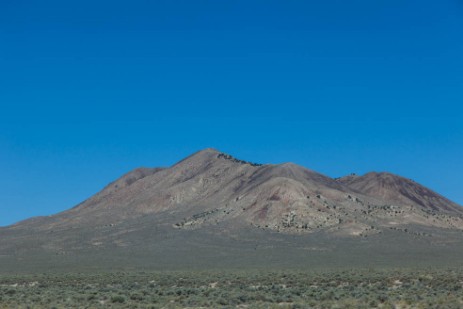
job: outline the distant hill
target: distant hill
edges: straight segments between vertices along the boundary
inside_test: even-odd
[[[387,264],[428,253],[427,261],[435,261],[448,251],[447,259],[461,260],[459,251],[451,247],[463,240],[463,209],[457,204],[411,180],[388,173],[371,173],[361,176],[352,175],[334,179],[295,164],[259,164],[238,159],[213,149],[204,149],[167,168],[139,168],[121,177],[87,200],[71,209],[52,216],[34,218],[0,229],[0,263],[7,269],[52,267],[50,263],[64,269],[75,267],[83,268],[116,266],[149,267],[179,267],[217,265],[283,265],[327,264],[346,265],[363,263],[356,259],[367,251],[372,256],[362,258],[372,263]]]

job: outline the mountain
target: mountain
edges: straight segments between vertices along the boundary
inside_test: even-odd
[[[328,261],[340,247],[355,254],[375,247],[382,253],[386,244],[401,248],[400,243],[422,249],[444,244],[460,242],[463,229],[463,212],[461,207],[436,193],[408,179],[388,173],[369,173],[363,176],[350,176],[334,179],[293,163],[275,164],[260,164],[244,161],[213,149],[204,149],[167,168],[139,168],[121,177],[87,200],[71,209],[52,216],[34,218],[0,229],[0,261],[13,269],[26,259],[30,265],[67,264],[71,256],[77,258],[79,266],[90,260],[96,265],[96,261],[109,260],[118,265],[134,260],[126,255],[138,253],[137,265],[146,266],[155,260],[157,266],[173,263],[173,257],[187,252],[180,264],[196,264],[214,257],[217,263],[232,263],[255,256],[254,262],[274,256],[290,260],[306,261],[298,250],[309,250],[323,253]],[[299,252],[287,257],[294,250]],[[382,259],[395,250],[390,250]],[[384,247],[377,247],[381,241]],[[257,248],[265,248],[261,253]],[[125,262],[120,261],[122,255]]]

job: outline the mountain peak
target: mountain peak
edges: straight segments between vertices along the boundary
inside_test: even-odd
[[[360,193],[400,205],[414,205],[432,211],[440,211],[457,212],[461,213],[463,209],[456,204],[435,192],[421,185],[410,179],[388,172],[369,172],[362,176],[356,176],[354,177],[348,176],[338,179],[339,182]]]
[[[186,162],[190,162],[194,164],[203,163],[211,160],[217,157],[217,155],[221,153],[221,152],[213,148],[205,148],[194,153],[181,160],[174,165],[175,166],[179,165]]]
[[[194,153],[187,157],[187,158],[198,157],[207,157],[217,155],[221,153],[223,153],[214,148],[205,148]]]
[[[388,172],[383,171],[377,172],[378,171],[373,171],[365,174],[364,176],[376,177],[377,178],[398,178],[405,179],[404,177]]]
[[[214,148],[210,147],[203,149],[197,152],[198,153],[221,153],[220,151]]]

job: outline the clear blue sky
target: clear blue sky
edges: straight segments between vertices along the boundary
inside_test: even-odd
[[[0,225],[6,225],[31,216],[52,214],[74,206],[122,174],[138,166],[168,166],[199,149],[213,147],[243,159],[265,163],[294,162],[334,177],[354,172],[390,171],[416,180],[463,205],[463,3],[458,0],[398,0],[254,1],[250,0],[166,1],[38,1],[4,0],[0,5]]]

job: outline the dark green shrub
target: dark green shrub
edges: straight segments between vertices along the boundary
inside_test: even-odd
[[[120,295],[116,295],[116,296],[111,297],[111,302],[114,303],[124,303],[125,301],[125,297],[124,297]]]
[[[89,295],[87,298],[88,302],[89,301],[96,299],[96,295]]]
[[[136,301],[140,301],[144,299],[143,295],[136,293],[134,293],[130,295],[130,299]]]

